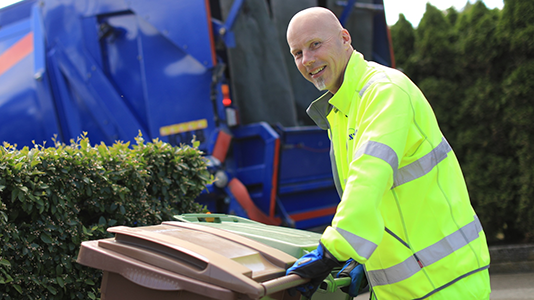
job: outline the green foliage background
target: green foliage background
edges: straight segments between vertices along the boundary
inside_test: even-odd
[[[191,212],[203,212],[203,207],[193,201],[211,180],[206,163],[197,149],[189,146],[174,147],[157,140],[147,144],[140,136],[136,138],[137,144],[132,146],[118,142],[112,146],[100,145],[91,146],[88,139],[83,135],[79,140],[68,145],[56,143],[54,147],[16,148],[7,144],[0,148],[0,236],[2,240],[0,247],[0,299],[98,299],[101,271],[80,265],[75,262],[82,241],[112,237],[105,231],[108,227],[117,225],[138,226],[158,224],[165,220],[171,220],[173,215]]]
[[[459,157],[467,182],[473,205],[482,222],[490,243],[534,242],[534,1],[504,0],[504,9],[489,9],[480,1],[469,5],[461,12],[451,8],[444,12],[427,3],[425,15],[416,29],[401,15],[398,22],[390,28],[398,68],[402,69],[423,91],[433,107],[444,134]]]

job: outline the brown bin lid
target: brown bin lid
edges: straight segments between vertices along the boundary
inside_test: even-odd
[[[287,288],[287,280],[276,279],[284,275],[286,268],[295,262],[296,258],[278,250],[258,242],[225,230],[192,223],[174,222],[165,222],[161,225],[141,227],[130,227],[120,226],[108,228],[109,232],[115,233],[115,238],[87,242],[83,242],[78,259],[78,263],[91,267],[120,274],[131,281],[153,289],[199,291],[204,294],[214,294],[220,299],[234,299],[235,293],[244,294],[253,299],[258,299],[271,291],[280,290],[280,284]]]

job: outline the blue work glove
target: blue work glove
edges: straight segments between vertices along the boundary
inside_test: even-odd
[[[345,287],[341,288],[342,291],[348,294],[352,297],[356,297],[360,291],[364,289],[368,285],[367,279],[364,273],[364,267],[353,259],[349,259],[345,264],[341,270],[336,274],[336,278],[346,277],[350,277],[351,281],[350,285]]]
[[[337,259],[319,242],[318,248],[314,250],[297,260],[293,266],[286,271],[286,275],[292,274],[296,274],[303,278],[310,278],[311,280],[307,283],[297,287],[296,290],[300,291],[302,295],[310,299],[312,296],[326,277],[330,274],[333,268],[341,266]],[[294,292],[290,288],[290,295]]]

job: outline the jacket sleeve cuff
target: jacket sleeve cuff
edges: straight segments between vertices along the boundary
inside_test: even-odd
[[[329,226],[323,234],[321,238],[321,242],[326,251],[330,252],[338,261],[346,261],[352,258],[363,265],[367,260],[367,259],[359,255],[352,247],[333,227]]]

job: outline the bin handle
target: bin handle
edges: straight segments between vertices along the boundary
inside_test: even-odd
[[[265,290],[265,295],[272,294],[284,290],[301,285],[310,281],[310,278],[303,278],[298,275],[294,274],[289,275],[270,280],[262,283]],[[335,292],[337,288],[338,288],[350,285],[350,277],[336,278],[326,278],[319,288],[328,292]]]
[[[348,277],[335,278],[330,274],[321,284],[319,288],[320,289],[331,293],[335,292],[338,288],[349,286],[351,283],[351,279],[352,278]]]
[[[289,275],[285,276],[266,281],[262,283],[265,291],[265,295],[273,294],[274,293],[294,287],[301,285],[310,281],[310,278],[303,278],[298,275],[294,274]]]

